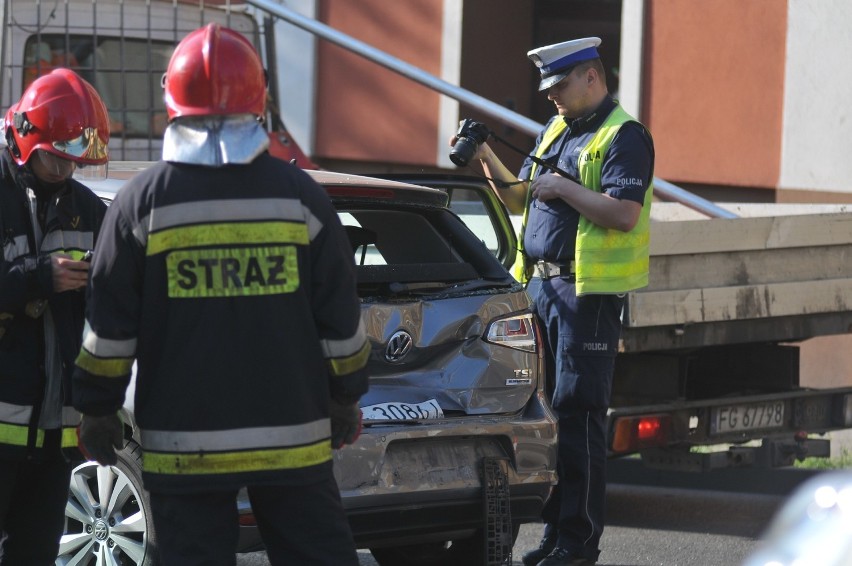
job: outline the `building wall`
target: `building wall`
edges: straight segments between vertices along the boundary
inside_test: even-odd
[[[278,19],[275,23],[276,48],[275,57],[278,72],[276,74],[279,109],[287,129],[300,148],[308,155],[314,155],[314,119],[316,104],[315,96],[316,74],[316,51],[319,40],[315,35],[288,22]],[[287,6],[302,16],[312,19],[317,17],[317,0],[288,0]]]
[[[798,191],[833,191],[852,196],[852,163],[849,147],[852,136],[852,106],[850,96],[852,92],[852,67],[849,63],[849,54],[852,49],[852,4],[847,0],[788,0],[789,20],[786,48],[786,80],[784,96],[784,123],[780,182],[780,189],[798,193],[800,198],[822,198],[815,195],[803,195]]]
[[[529,116],[533,69],[525,55],[531,44],[533,14],[530,4],[513,0],[412,0],[396,3],[366,0],[355,3],[344,0],[318,0],[318,20],[336,29],[436,77]],[[317,46],[313,158],[320,163],[353,171],[373,170],[456,169],[449,159],[449,140],[463,117],[485,120],[482,115],[455,100],[322,39]],[[532,138],[490,122],[491,126],[509,141],[526,148],[532,143]],[[521,165],[511,152],[506,152],[506,161],[512,166]]]
[[[525,55],[533,41],[533,16],[530,3],[513,0],[464,0],[462,33],[460,86],[466,89],[528,117],[535,119],[531,114],[532,97],[538,73]],[[515,146],[529,151],[532,147],[535,138],[499,123],[463,104],[459,108],[459,118],[472,118],[486,123],[496,134]],[[519,169],[524,158],[497,142],[492,145],[509,169],[515,171]]]
[[[653,132],[657,150],[656,175],[713,199],[759,201],[802,202],[852,202],[852,159],[847,159],[846,141],[852,138],[852,105],[847,94],[852,90],[852,67],[843,59],[852,47],[852,2],[845,0],[627,0],[621,2],[578,0],[409,0],[395,4],[373,0],[293,0],[305,13],[316,12],[319,21],[434,75],[543,123],[551,107],[534,86],[537,77],[524,53],[540,43],[585,35],[618,34],[619,23],[608,13],[621,8],[621,52],[612,54],[606,66],[621,70],[625,79],[618,94]],[[528,150],[533,139],[484,116],[452,99],[323,40],[287,52],[305,54],[288,64],[292,86],[314,94],[299,105],[288,104],[288,88],[282,94],[288,126],[317,162],[354,169],[454,169],[447,159],[446,142],[463,116],[482,120],[516,146]],[[498,145],[498,152],[512,170],[517,168],[521,157]]]
[[[644,109],[643,115],[654,136],[656,148],[656,175],[671,182],[707,183],[734,186],[775,188],[779,178],[781,150],[784,83],[785,78],[786,0],[765,0],[745,2],[741,0],[646,0]]]
[[[439,94],[396,73],[326,41],[320,41],[317,50],[318,73],[316,86],[315,147],[313,157],[321,159],[380,161],[388,163],[435,163],[439,108]],[[388,2],[381,0],[322,0],[319,9],[319,20],[340,31],[434,75],[441,75],[441,53],[443,2],[432,0],[407,0],[403,2]]]
[[[609,0],[539,0],[535,2],[511,0],[413,0],[403,3],[382,3],[377,0],[293,0],[303,14],[314,12],[320,22],[435,76],[543,124],[553,112],[552,104],[537,89],[538,73],[525,54],[532,47],[586,35],[598,35],[606,40],[602,49],[608,69],[617,71],[620,2]],[[448,159],[449,141],[461,118],[470,117],[484,122],[507,142],[524,151],[531,151],[535,135],[517,130],[347,50],[322,39],[313,44],[303,41],[304,49],[290,48],[280,59],[287,62],[288,87],[282,88],[283,114],[297,141],[307,140],[310,157],[320,165],[352,171],[457,169]],[[498,143],[496,149],[510,170],[518,170],[524,156]],[[312,90],[314,107],[288,95],[288,89]],[[304,59],[292,58],[297,51]]]

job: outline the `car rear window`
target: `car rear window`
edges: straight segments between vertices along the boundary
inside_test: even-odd
[[[414,207],[407,208],[391,205],[337,210],[352,246],[361,295],[404,292],[448,292],[456,288],[461,291],[464,283],[487,281],[493,286],[505,286],[511,278],[480,238],[473,234],[457,216],[446,209]]]

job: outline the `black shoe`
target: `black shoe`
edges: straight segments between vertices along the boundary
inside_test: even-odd
[[[545,536],[541,540],[539,547],[526,553],[522,557],[522,563],[526,566],[536,566],[555,549],[557,541],[557,537],[549,537]]]
[[[535,566],[594,566],[596,561],[577,556],[570,551],[564,548],[557,547]]]

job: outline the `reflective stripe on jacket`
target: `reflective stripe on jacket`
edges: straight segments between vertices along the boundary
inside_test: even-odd
[[[30,440],[30,434],[34,435],[32,440],[33,448],[40,449],[44,446],[44,430],[31,426],[33,415],[33,406],[0,402],[0,445],[7,445],[13,451],[20,451],[26,449]],[[73,448],[77,446],[77,439],[76,428],[80,421],[80,414],[71,407],[63,407],[62,416],[62,425],[61,448]]]
[[[210,431],[161,431],[143,430],[142,443],[146,450],[144,468],[147,472],[171,475],[199,475],[264,471],[270,469],[293,469],[306,468],[327,462],[331,458],[330,435],[330,424],[328,419],[320,419],[313,422],[287,426],[246,428]]]

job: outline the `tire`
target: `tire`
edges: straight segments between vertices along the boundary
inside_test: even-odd
[[[482,530],[478,532],[469,538],[451,541],[428,543],[395,547],[370,548],[372,556],[380,566],[477,566],[486,564],[485,545]],[[520,524],[513,525],[512,546],[517,538],[520,528]]]
[[[72,470],[69,494],[65,514],[65,529],[60,541],[60,550],[55,565],[60,566],[94,566],[98,564],[116,564],[122,566],[157,566],[159,562],[155,555],[156,545],[148,495],[142,486],[141,471],[142,449],[134,442],[130,442],[118,455],[118,463],[114,466],[100,466],[95,462],[85,462]]]

